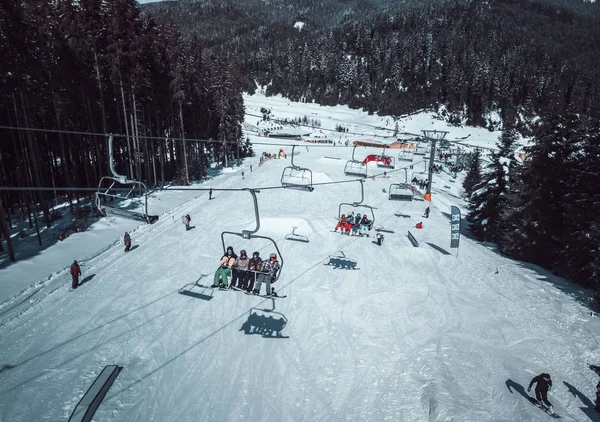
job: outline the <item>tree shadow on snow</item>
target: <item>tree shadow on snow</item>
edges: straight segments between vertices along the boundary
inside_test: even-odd
[[[569,393],[581,400],[585,407],[580,407],[581,411],[592,421],[596,422],[600,422],[600,414],[595,411],[595,407],[593,402],[586,396],[577,389],[577,388],[565,381],[562,381],[568,389]]]
[[[243,331],[247,335],[260,335],[264,338],[290,338],[281,334],[288,322],[287,318],[281,313],[273,310],[252,308],[246,321],[242,325],[239,331]]]

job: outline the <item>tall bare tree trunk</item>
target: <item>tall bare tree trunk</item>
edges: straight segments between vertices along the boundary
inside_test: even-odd
[[[127,142],[129,155],[129,159],[130,177],[134,177],[133,165],[132,150],[132,146],[131,139],[129,135],[129,127],[127,121],[127,114],[126,109],[125,96],[123,87],[122,78],[119,78],[123,110],[124,123],[126,132]]]
[[[183,140],[183,153],[185,170],[186,184],[189,184],[189,176],[188,169],[187,156],[186,145],[184,128],[183,121],[182,104],[180,100],[179,105],[179,115],[181,130],[181,136]]]
[[[1,197],[0,200],[0,231],[7,243],[7,247],[10,261],[14,262],[16,261],[12,244],[10,235],[10,231],[8,227],[7,222],[6,216],[4,211],[4,207],[3,202]],[[0,241],[0,247],[1,245],[1,239]]]

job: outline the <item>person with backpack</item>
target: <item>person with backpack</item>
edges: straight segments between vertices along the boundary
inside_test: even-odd
[[[550,412],[553,412],[553,408],[552,404],[548,401],[547,394],[552,386],[552,381],[550,375],[546,373],[542,373],[532,379],[528,387],[527,391],[530,392],[533,384],[536,383],[535,391],[537,403],[540,407],[543,403],[547,407]]]
[[[75,259],[74,261],[70,268],[70,272],[72,277],[72,289],[76,289],[78,287],[79,283],[79,277],[82,275],[80,267],[77,261]]]
[[[253,252],[253,257],[249,260],[248,267],[248,272],[247,276],[248,276],[246,292],[251,294],[253,291],[257,275],[261,271],[262,265],[262,260],[258,251]]]
[[[247,281],[249,274],[248,272],[249,258],[248,258],[245,250],[241,250],[240,255],[235,261],[232,268],[232,276],[231,283],[230,287],[236,287],[242,289],[246,288]]]
[[[279,262],[277,260],[277,255],[274,253],[272,253],[268,261],[263,262],[261,270],[261,273],[257,275],[257,279],[256,284],[253,291],[254,295],[259,295],[261,287],[263,282],[266,282],[266,296],[277,296],[274,290],[271,289],[271,283],[276,280],[277,273],[280,268]]]
[[[228,284],[228,278],[232,273],[232,267],[236,260],[237,256],[234,252],[232,247],[228,245],[226,252],[220,260],[220,266],[215,272],[214,279],[212,287],[226,288]]]
[[[190,227],[189,225],[191,221],[191,218],[188,213],[187,215],[183,216],[182,217],[182,223],[184,224],[186,231],[188,231]]]
[[[125,233],[124,238],[125,252],[128,252],[131,248],[131,238],[127,231]]]

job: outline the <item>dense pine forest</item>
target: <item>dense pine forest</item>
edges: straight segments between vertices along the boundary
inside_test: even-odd
[[[243,114],[242,91],[252,92],[258,84],[268,86],[267,94],[281,94],[297,101],[339,104],[395,116],[424,108],[443,109],[450,123],[498,128],[489,116],[501,115],[503,133],[489,166],[477,155],[465,181],[465,193],[470,202],[471,232],[478,240],[495,243],[501,252],[518,259],[533,262],[600,292],[600,222],[594,210],[600,209],[600,123],[600,4],[573,0],[490,0],[485,2],[461,0],[394,1],[378,0],[313,1],[176,1],[138,6],[134,0],[40,0],[32,2],[0,0],[0,126],[35,127],[56,130],[41,132],[0,129],[0,175],[3,186],[54,186],[93,187],[108,170],[107,138],[84,133],[117,133],[116,164],[121,171],[152,186],[203,178],[211,160],[227,164],[230,159],[252,154],[241,133]],[[33,216],[38,208],[49,226],[52,192],[23,191],[0,194],[7,211],[19,203]],[[522,162],[515,161],[515,141],[519,134],[531,138]],[[205,139],[213,142],[184,142],[185,138]]]
[[[204,177],[210,160],[227,163],[230,159],[244,156],[248,151],[240,136],[243,111],[240,78],[223,55],[204,53],[199,43],[182,37],[176,26],[157,23],[150,15],[141,13],[139,6],[134,0],[80,0],[20,2],[0,0],[0,125],[13,128],[41,128],[51,130],[38,132],[0,129],[0,176],[3,186],[96,187],[101,176],[109,175],[107,133],[124,135],[115,139],[115,167],[121,173],[152,186],[174,181],[180,183]],[[57,192],[2,192],[5,207],[10,210],[15,203],[27,207],[30,216],[35,208],[43,213],[46,225],[50,225],[49,205]],[[211,140],[215,142],[184,142],[188,138]],[[77,192],[66,192],[70,203]]]

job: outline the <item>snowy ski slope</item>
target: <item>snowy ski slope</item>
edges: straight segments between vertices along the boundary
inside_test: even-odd
[[[65,421],[103,366],[114,363],[124,367],[95,416],[97,421],[543,421],[551,418],[530,404],[520,392],[534,375],[549,371],[555,383],[549,397],[563,420],[588,421],[596,417],[585,403],[592,399],[598,376],[585,367],[586,362],[597,362],[600,321],[582,304],[583,293],[577,287],[534,266],[505,259],[490,248],[463,236],[458,256],[449,247],[449,206],[464,205],[458,197],[461,182],[444,173],[435,177],[431,218],[422,219],[426,202],[389,202],[386,193],[391,183],[404,182],[404,172],[392,172],[389,177],[365,180],[365,203],[375,207],[376,222],[393,231],[379,247],[369,238],[347,237],[333,232],[340,203],[360,200],[360,183],[319,186],[311,193],[294,190],[263,190],[258,194],[261,220],[260,234],[275,238],[284,258],[283,274],[274,287],[288,298],[274,300],[208,288],[222,252],[220,232],[254,228],[253,208],[250,193],[215,191],[212,202],[204,192],[162,215],[156,225],[140,227],[132,233],[135,249],[126,255],[118,244],[87,260],[83,276],[95,276],[73,292],[66,272],[59,272],[52,285],[10,313],[0,315],[0,421]],[[343,175],[344,162],[351,157],[351,148],[302,146],[294,162],[312,169],[315,183],[352,179]],[[209,185],[217,188],[277,186],[288,160],[269,160],[259,167],[256,159],[247,160],[241,168],[214,178]],[[240,238],[226,238],[227,245],[268,256],[272,248],[254,241],[246,246]],[[354,271],[325,265],[340,252],[357,263]],[[246,333],[250,323],[259,320],[266,328],[278,327],[281,336]],[[296,225],[309,244],[284,240]],[[179,219],[185,213],[192,215],[193,230],[186,232]],[[276,152],[280,146],[255,145],[255,152]],[[421,244],[415,249],[405,235],[410,228]],[[270,140],[250,135],[253,141],[264,143]],[[372,149],[356,150],[362,154],[377,153]],[[422,230],[413,229],[418,221],[425,223]],[[369,164],[369,174],[382,172]]]

